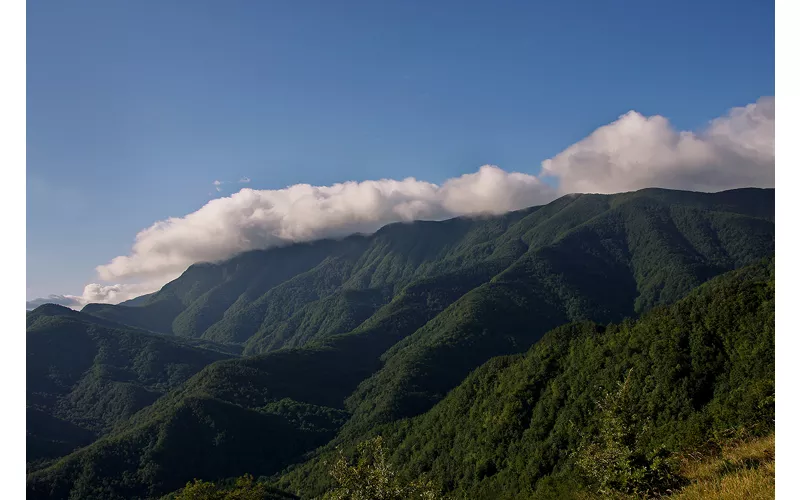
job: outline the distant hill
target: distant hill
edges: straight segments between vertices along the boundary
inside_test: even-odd
[[[28,462],[34,465],[65,454],[82,445],[86,445],[140,409],[154,402],[159,396],[180,384],[209,363],[234,357],[229,348],[208,342],[188,341],[130,329],[114,323],[53,304],[45,304],[27,314],[27,357],[26,361]]]
[[[165,346],[181,345],[199,371],[183,383],[164,388],[164,396],[147,400],[136,413],[120,412],[104,438],[31,475],[29,482],[32,498],[155,496],[178,488],[191,478],[219,479],[243,474],[272,475],[325,443],[353,443],[382,426],[427,413],[480,366],[495,357],[525,352],[550,329],[575,321],[617,322],[678,300],[709,279],[774,254],[774,190],[744,189],[711,194],[653,189],[614,195],[569,195],[543,206],[498,216],[388,225],[375,233],[245,253],[223,263],[193,265],[177,279],[133,305],[87,305],[80,314],[111,324],[148,331]],[[243,351],[244,358],[213,360],[194,358],[195,349],[230,357],[224,349]],[[314,487],[293,477],[291,484],[298,488]],[[29,344],[29,357],[46,347]],[[114,345],[103,351],[115,356],[119,347]],[[74,440],[87,442],[78,431]]]

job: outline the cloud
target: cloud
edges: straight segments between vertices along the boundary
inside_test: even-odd
[[[439,185],[414,179],[347,182],[327,186],[295,185],[279,190],[256,190],[245,188],[227,197],[212,200],[195,212],[180,218],[172,218],[158,222],[138,234],[131,252],[96,268],[102,280],[158,279],[181,272],[194,262],[223,260],[246,250],[267,248],[288,243],[343,236],[358,232],[370,233],[388,223],[421,219],[434,220],[463,215],[497,214],[551,201],[556,193],[533,175],[506,172],[497,167],[488,165],[480,168],[478,172],[451,179]]]
[[[599,128],[587,137],[542,163],[542,175],[556,177],[559,182],[559,189],[562,193],[583,192],[612,193],[654,187],[708,191],[716,191],[740,187],[774,187],[774,127],[775,105],[774,97],[763,97],[755,103],[733,109],[725,116],[713,120],[706,129],[698,133],[675,130],[666,118],[659,116],[646,117],[634,111],[628,112],[612,123]]]
[[[86,285],[82,295],[50,295],[46,298],[38,298],[26,302],[26,310],[30,310],[47,303],[52,303],[79,310],[89,303],[98,303],[117,304],[136,297],[157,291],[167,282],[177,277],[177,274],[157,280],[144,283],[106,285],[93,283]]]
[[[84,305],[88,303],[110,303],[114,304],[156,291],[167,282],[177,277],[177,274],[165,276],[163,280],[136,283],[105,285],[93,283],[85,286],[83,294],[75,299],[81,301]]]
[[[221,189],[222,184],[233,184],[234,182],[230,181],[226,181],[214,180],[212,184],[217,192],[222,192],[222,187]],[[251,179],[248,177],[241,177],[236,183],[242,183],[246,184],[251,182]]]
[[[542,174],[555,180],[559,188],[553,189],[533,175],[509,172],[494,166],[483,166],[477,172],[450,179],[439,185],[411,178],[338,183],[330,186],[293,185],[280,190],[257,190],[246,188],[228,196],[212,200],[200,209],[185,216],[162,220],[138,233],[132,251],[96,268],[101,281],[139,281],[145,284],[87,285],[81,296],[61,295],[29,302],[45,301],[80,307],[89,302],[117,303],[158,289],[195,262],[224,260],[243,251],[268,248],[287,243],[345,236],[356,232],[369,233],[388,223],[421,219],[436,220],[465,215],[496,214],[548,202],[560,194],[576,192],[612,193],[651,187],[712,191],[751,186],[774,187],[774,97],[763,97],[754,103],[731,110],[727,115],[711,121],[703,131],[677,131],[664,116],[646,117],[632,110],[542,163]],[[218,193],[229,181],[215,180],[212,184]],[[241,177],[237,183],[250,183],[249,177]]]

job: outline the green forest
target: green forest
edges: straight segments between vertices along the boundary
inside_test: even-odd
[[[769,453],[756,450],[774,434],[774,189],[742,189],[713,193],[647,189],[614,195],[568,195],[548,204],[498,216],[392,224],[370,234],[248,252],[224,262],[195,264],[157,292],[119,305],[89,304],[80,312],[49,303],[27,313],[27,477],[28,499],[144,499],[645,498],[685,495],[709,486],[698,478],[714,459],[732,463],[724,476],[769,471]]]

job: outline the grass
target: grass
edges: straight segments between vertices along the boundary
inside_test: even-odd
[[[727,500],[750,499],[754,500],[775,498],[775,463],[774,458],[775,436],[772,434],[766,437],[726,445],[717,456],[698,459],[685,460],[683,474],[691,481],[689,485],[670,497],[676,500],[712,499]]]
[[[771,434],[765,437],[744,440],[730,441],[721,448],[707,454],[695,453],[689,454],[682,459],[681,475],[687,479],[687,485],[671,494],[663,497],[671,500],[762,500],[775,498],[775,435]],[[643,500],[642,497],[621,494],[602,497],[590,493],[580,492],[574,497],[583,500]]]

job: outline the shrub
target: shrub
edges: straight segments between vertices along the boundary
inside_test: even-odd
[[[598,410],[598,433],[582,445],[576,453],[576,464],[588,482],[596,487],[598,493],[606,497],[610,497],[620,494],[644,495],[648,497],[657,497],[667,493],[684,483],[685,479],[679,473],[679,463],[677,458],[662,448],[645,452],[640,447],[641,437],[647,429],[648,422],[642,420],[633,407],[633,401],[630,394],[630,372],[623,382],[618,384],[617,390],[612,392],[607,391],[597,404]]]
[[[364,441],[357,446],[357,453],[353,462],[349,461],[339,449],[339,458],[333,463],[330,472],[338,486],[323,497],[326,500],[434,500],[438,497],[431,482],[423,480],[418,480],[407,483],[401,482],[389,464],[383,448],[383,439],[379,436],[370,440]]]

